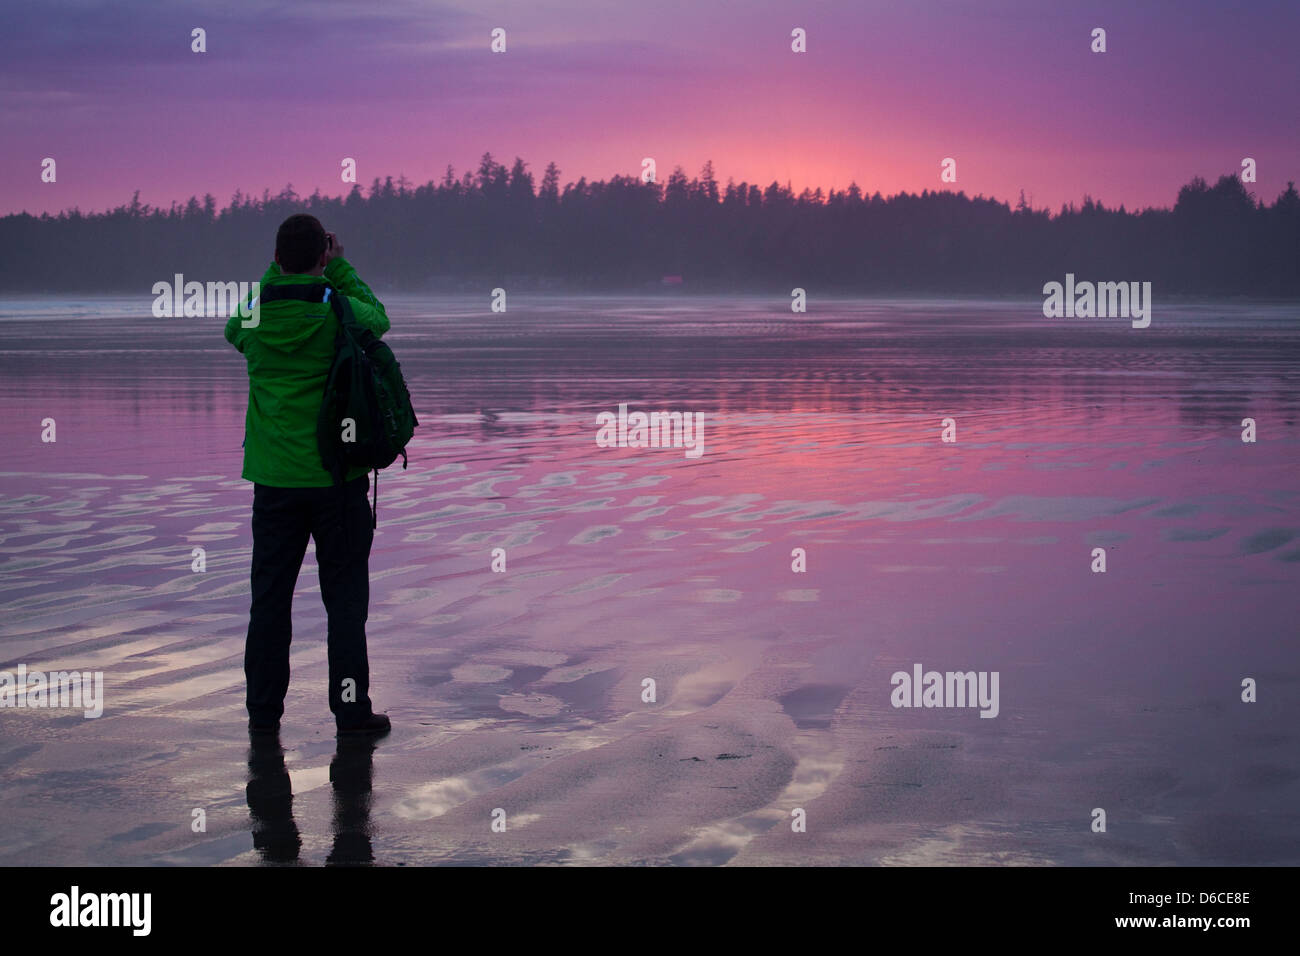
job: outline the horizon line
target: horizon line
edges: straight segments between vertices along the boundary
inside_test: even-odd
[[[937,188],[911,192],[905,190],[883,195],[879,189],[871,191],[852,180],[844,188],[806,186],[796,193],[788,176],[784,185],[774,178],[767,186],[742,180],[738,183],[730,175],[724,184],[714,175],[713,180],[719,191],[718,204],[722,203],[728,185],[757,188],[765,193],[774,186],[800,201],[805,193],[823,192],[823,198],[818,205],[828,205],[832,194],[845,195],[856,185],[863,200],[874,200],[877,196],[884,202],[903,197],[918,198],[944,193],[972,201],[990,202],[1016,210],[1023,198],[1027,210],[1037,213],[1046,213],[1050,219],[1085,207],[1090,203],[1106,211],[1134,214],[1150,211],[1172,211],[1177,203],[1177,193],[1172,204],[1161,206],[1149,205],[1127,209],[1123,202],[1108,208],[1103,201],[1084,191],[1078,207],[1073,199],[1060,205],[1055,213],[1047,206],[1035,207],[1031,195],[1026,199],[1024,188],[1019,189],[1021,195],[1014,207],[1010,201],[981,193],[970,195],[963,189]],[[323,193],[318,184],[310,194],[299,194],[289,181],[277,193],[271,193],[270,187],[264,187],[260,196],[252,192],[246,193],[238,186],[225,205],[216,207],[217,214],[233,209],[235,198],[253,199],[262,202],[284,197],[287,191],[304,203],[313,198],[330,201],[346,201],[353,193],[360,193],[364,201],[375,195],[377,186],[381,189],[391,186],[396,190],[405,179],[407,183],[406,196],[424,188],[444,189],[446,180],[429,179],[420,184],[407,180],[403,172],[395,176],[390,173],[372,178],[369,187],[363,187],[360,182],[353,182],[349,188],[337,194]],[[27,216],[37,219],[48,218],[55,219],[75,214],[85,218],[107,215],[134,207],[142,190],[137,188],[132,191],[131,201],[99,210],[82,211],[79,206],[66,207],[56,212],[44,211],[36,214],[25,209],[0,214],[0,219]],[[560,195],[581,182],[588,185],[607,184],[616,180],[630,180],[641,186],[656,186],[661,193],[667,189],[668,179],[637,183],[640,175],[616,173],[604,179],[589,179],[584,175],[556,187]],[[1178,187],[1178,191],[1199,182],[1212,189],[1227,179],[1235,180],[1257,205],[1264,201],[1247,187],[1255,185],[1241,182],[1237,172],[1220,174],[1213,183],[1198,173]],[[192,193],[182,201],[174,199],[166,206],[143,203],[140,208],[150,213],[184,209],[191,202],[213,196],[212,192],[204,192],[201,196]],[[472,176],[471,188],[479,191],[479,171],[467,167],[455,180],[457,186],[464,186],[465,175]],[[541,194],[536,175],[529,170],[530,185],[534,198],[539,198]],[[1296,179],[1287,179],[1288,186],[1277,194],[1279,199],[1295,188]],[[679,172],[685,177],[685,169],[678,163],[669,175],[669,180]],[[689,186],[703,183],[698,174],[684,181]],[[506,169],[505,165],[495,162],[494,168]],[[449,163],[446,169],[454,171],[454,165]],[[515,162],[522,162],[521,157],[515,156]],[[483,158],[491,157],[488,151]]]

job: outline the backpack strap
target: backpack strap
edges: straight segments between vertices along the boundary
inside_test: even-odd
[[[336,315],[341,327],[347,327],[359,332],[360,330],[356,323],[354,314],[347,296],[329,288],[325,294],[325,301],[328,301]]]

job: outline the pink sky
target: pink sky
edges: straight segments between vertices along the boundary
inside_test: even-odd
[[[1023,0],[792,3],[665,0],[651,4],[552,2],[260,5],[123,3],[93,10],[59,2],[2,14],[0,211],[100,210],[126,202],[138,188],[143,202],[162,206],[210,191],[223,206],[235,190],[341,193],[340,160],[355,157],[361,183],[391,174],[419,183],[474,166],[485,150],[507,164],[520,155],[538,178],[550,159],[560,165],[563,182],[638,173],[642,157],[655,157],[662,181],[677,164],[693,175],[711,158],[719,179],[841,189],[854,179],[866,192],[952,188],[1014,202],[1022,187],[1037,207],[1080,201],[1086,192],[1110,205],[1170,205],[1190,177],[1236,173],[1246,155],[1258,161],[1257,196],[1271,202],[1290,179],[1300,179],[1300,59],[1294,53],[1300,5],[1264,0],[1247,8],[1204,2],[1030,2]],[[808,32],[808,53],[790,52],[790,31],[797,26]],[[190,52],[190,29],[206,28],[208,53]],[[957,184],[940,183],[940,160],[957,159]],[[507,30],[507,53],[489,53],[490,31]],[[57,160],[58,182],[40,182],[41,160]],[[1091,53],[1090,32],[1107,29],[1107,53]]]

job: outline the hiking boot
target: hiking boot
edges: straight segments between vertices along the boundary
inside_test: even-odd
[[[391,722],[386,714],[373,714],[359,724],[353,725],[338,725],[337,735],[382,735],[388,733],[391,729]]]

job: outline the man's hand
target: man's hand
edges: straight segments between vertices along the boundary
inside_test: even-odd
[[[335,258],[339,258],[343,257],[344,250],[342,245],[336,234],[327,232],[327,246],[323,256],[323,261],[326,265]]]

